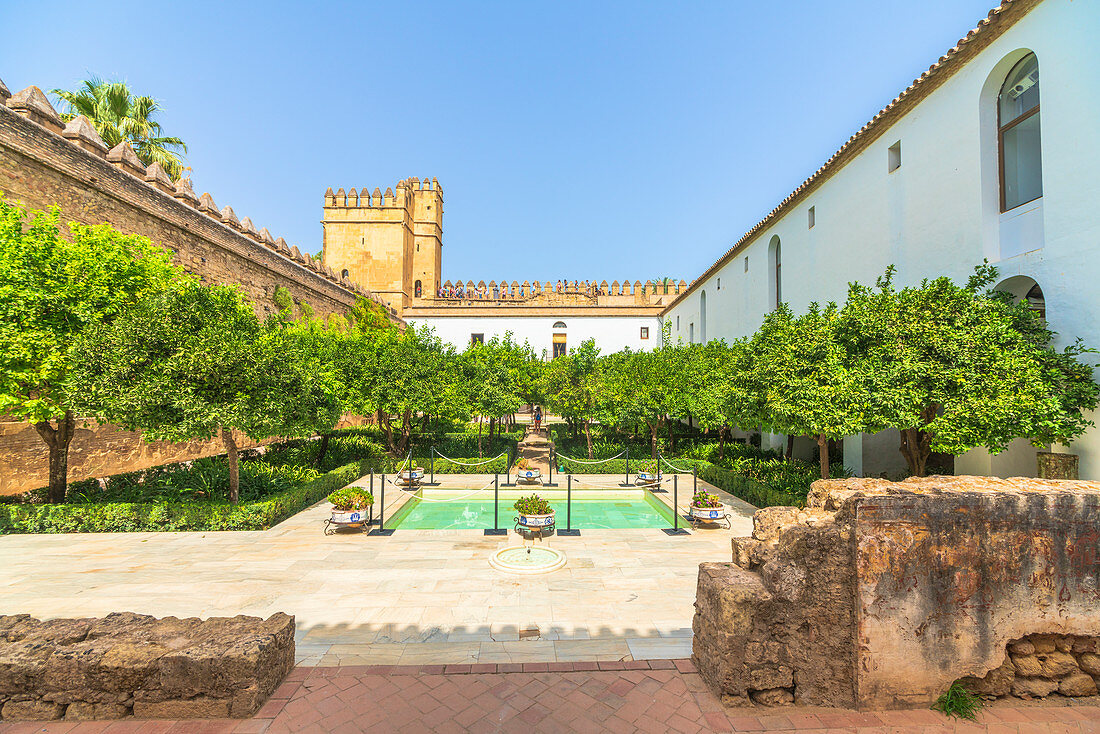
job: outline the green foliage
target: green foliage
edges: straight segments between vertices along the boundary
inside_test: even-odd
[[[795,317],[785,303],[766,316],[762,327],[747,345],[752,357],[749,378],[760,401],[759,412],[765,426],[775,433],[812,436],[821,447],[827,447],[827,440],[864,432],[873,433],[885,427],[871,410],[868,399],[866,366],[860,359],[851,353],[843,339],[838,310],[833,303],[822,309],[813,303],[806,314]],[[830,477],[828,450],[820,450],[821,478]]]
[[[238,502],[184,501],[174,502],[118,502],[83,504],[0,504],[0,533],[31,533],[261,530],[268,528],[325,498],[333,491],[350,483],[362,475],[362,466],[356,462],[326,473],[312,480],[254,501]]]
[[[277,286],[272,295],[272,302],[280,311],[289,313],[293,308],[294,303],[291,295],[289,289],[283,286]]]
[[[374,504],[374,497],[370,492],[359,487],[349,486],[332,492],[327,498],[336,510],[347,511],[363,510]]]
[[[1100,391],[1092,376],[1093,368],[1077,358],[1090,351],[1077,342],[1059,352],[1050,346],[1053,335],[1027,305],[984,290],[996,279],[996,269],[983,264],[964,287],[943,278],[923,281],[919,286],[896,290],[891,266],[873,289],[853,283],[840,318],[851,364],[858,365],[873,422],[898,428],[902,435],[902,450],[913,474],[922,475],[931,451],[959,454],[979,445],[997,454],[1017,437],[1029,438],[1034,444],[1066,443],[1092,425],[1083,412],[1096,408]]]
[[[0,197],[0,413],[31,421],[49,449],[51,500],[59,503],[65,498],[68,448],[74,429],[72,391],[67,384],[72,370],[80,358],[74,355],[73,344],[85,332],[114,321],[136,303],[167,288],[173,278],[182,277],[167,252],[153,245],[147,238],[122,234],[107,225],[91,226],[70,223],[68,239],[61,234],[58,209],[30,214]]]
[[[93,76],[74,91],[55,89],[51,92],[67,105],[61,116],[66,123],[80,114],[88,119],[110,149],[125,140],[130,143],[138,158],[146,165],[158,162],[173,181],[179,180],[183,170],[182,153],[187,153],[187,146],[180,138],[162,135],[161,125],[154,119],[160,111],[159,103],[150,96],[135,96],[124,81],[105,81]]]
[[[966,689],[960,682],[956,681],[938,698],[932,708],[952,717],[970,720],[976,720],[976,716],[982,707],[982,700],[977,696]]]
[[[556,358],[545,366],[540,377],[539,390],[545,397],[546,409],[569,420],[578,422],[583,426],[587,441],[587,455],[590,460],[594,457],[590,426],[590,422],[601,415],[601,389],[598,351],[592,338],[584,342],[570,354]]]
[[[546,515],[550,514],[554,511],[546,499],[539,497],[536,493],[532,495],[521,497],[515,501],[513,506],[516,511],[524,515]]]
[[[179,281],[173,288],[147,298],[126,312],[126,317],[91,330],[75,347],[80,360],[70,379],[77,408],[133,430],[142,430],[148,438],[169,440],[208,439],[219,433],[230,455],[231,493],[235,495],[236,449],[233,428],[256,440],[277,436],[306,436],[331,430],[340,414],[333,377],[304,341],[276,321],[263,326],[235,287]]]
[[[147,238],[122,234],[107,225],[86,226],[71,222],[69,239],[61,234],[58,209],[31,213],[0,198],[0,412],[35,422],[60,418],[70,406],[65,383],[74,361],[70,348],[75,339],[91,327],[112,321],[142,299],[165,289],[173,278],[181,277],[166,251],[153,245]]]
[[[700,508],[719,508],[723,505],[720,498],[717,494],[709,493],[703,490],[694,493],[691,502],[692,506]]]

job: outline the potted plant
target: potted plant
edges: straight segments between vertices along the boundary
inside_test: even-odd
[[[722,503],[719,495],[700,490],[693,495],[690,506],[690,515],[693,522],[713,522],[726,521],[729,526],[728,508]]]
[[[537,468],[531,468],[530,461],[526,458],[521,458],[516,461],[517,472],[516,470],[517,481],[532,482],[541,482],[541,470]]]
[[[635,485],[646,487],[656,486],[658,483],[658,476],[653,461],[641,462],[641,467],[635,476]]]
[[[518,524],[528,528],[546,528],[554,525],[555,512],[546,499],[539,497],[536,493],[529,496],[518,498],[514,504],[514,509],[519,513]]]
[[[419,484],[425,475],[425,470],[421,467],[413,467],[409,466],[398,472],[398,483],[407,486],[413,486]]]
[[[329,524],[351,527],[359,527],[370,520],[366,511],[372,507],[374,500],[372,493],[360,487],[348,486],[333,492],[328,496],[328,500],[332,505],[331,517],[326,524],[326,531]]]

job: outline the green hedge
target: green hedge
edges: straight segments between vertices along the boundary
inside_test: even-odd
[[[363,466],[359,461],[333,470],[301,485],[252,502],[233,503],[208,501],[152,503],[122,502],[99,504],[22,504],[0,505],[0,533],[50,533],[95,532],[252,530],[266,529],[325,498],[330,493],[349,484],[363,474]]]
[[[793,493],[780,491],[744,475],[701,460],[691,461],[682,459],[677,462],[677,466],[694,463],[698,468],[699,478],[759,508],[771,506],[790,506],[803,507],[807,496]]]

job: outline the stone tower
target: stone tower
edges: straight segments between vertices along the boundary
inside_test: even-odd
[[[388,188],[384,194],[376,187],[373,192],[340,189],[334,194],[331,188],[326,191],[323,212],[323,262],[338,275],[346,275],[399,310],[421,297],[434,297],[440,284],[443,201],[441,188],[436,178],[419,180],[414,177],[398,182],[395,189]]]

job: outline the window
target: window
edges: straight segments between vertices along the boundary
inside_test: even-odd
[[[677,315],[676,320],[676,328],[678,332],[680,328],[680,317],[681,316]]]
[[[707,339],[707,295],[705,290],[700,291],[700,314],[699,318],[700,328],[700,343],[706,343]]]
[[[748,273],[749,269],[749,260],[747,256],[744,259],[744,272]]]
[[[808,229],[812,229],[815,225],[815,207],[811,206],[808,210]]]
[[[349,270],[347,269],[343,269],[341,273],[342,278],[346,278],[345,279],[349,278]]]
[[[471,344],[484,344],[484,333],[471,333]]]
[[[900,139],[888,148],[888,172],[893,172],[901,167],[901,144]]]
[[[1007,211],[1039,198],[1043,195],[1042,189],[1039,72],[1035,54],[1027,54],[1008,74],[998,97],[998,137],[1000,157],[1001,211]]]
[[[552,328],[557,329],[563,329],[567,328],[566,323],[562,321],[558,321],[553,324]]]
[[[721,286],[721,280],[720,276],[717,280],[716,290],[720,290]]]
[[[694,322],[689,323],[688,332],[689,330],[689,335],[688,339],[689,343],[694,343]]]
[[[567,354],[566,343],[566,334],[553,334],[552,339],[552,348],[553,346],[552,358],[556,358]]]
[[[649,339],[649,327],[640,327],[640,339],[645,340]]]
[[[422,294],[422,284],[421,280],[416,280],[414,284],[414,295],[416,298],[420,298]]]
[[[781,244],[778,236],[772,236],[769,246],[769,263],[771,270],[771,277],[768,282],[769,298],[769,310],[774,310],[782,302],[781,255]]]

